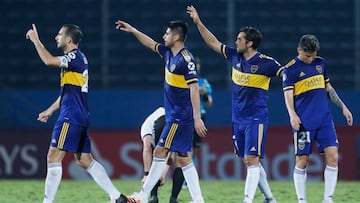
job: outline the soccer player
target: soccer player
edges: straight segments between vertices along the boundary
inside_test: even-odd
[[[140,133],[143,144],[143,157],[144,175],[141,182],[144,183],[149,173],[150,168],[152,163],[153,155],[153,151],[160,138],[162,132],[165,125],[165,111],[164,107],[158,107],[155,111],[150,114],[144,121],[141,126],[141,133]],[[167,164],[164,171],[162,176],[158,182],[154,187],[151,192],[150,196],[147,203],[158,203],[158,187],[165,184],[166,179],[166,175],[172,162],[175,157],[172,153],[168,159]],[[184,181],[181,178],[180,181]],[[182,176],[182,171],[181,174]]]
[[[265,202],[276,202],[272,194],[268,184],[266,174],[260,162],[260,158],[264,156],[264,148],[268,124],[267,105],[269,85],[271,77],[276,76],[281,76],[282,72],[281,66],[276,60],[257,51],[259,45],[262,37],[258,29],[251,27],[245,27],[240,29],[235,43],[236,48],[229,47],[218,41],[216,37],[210,32],[202,22],[196,9],[192,6],[187,6],[187,12],[195,23],[202,37],[209,47],[231,62],[232,66],[232,119],[233,141],[236,155],[242,157],[247,169],[244,196],[244,203],[252,203],[258,185],[265,197]]]
[[[201,118],[205,123],[206,121],[206,114],[207,108],[209,108],[212,106],[213,102],[212,92],[212,88],[210,84],[206,78],[202,77],[199,75],[199,79],[198,84],[199,84],[200,104],[200,110]],[[174,172],[173,181],[172,193],[171,194],[170,203],[177,203],[177,198],[180,191],[183,186],[186,188],[186,182],[184,182],[184,178],[182,174],[181,170],[182,169],[177,167]],[[192,157],[195,164],[196,166],[197,160],[198,154],[199,154],[202,141],[202,137],[201,137],[197,134],[195,130],[194,131],[193,144]],[[201,61],[199,57],[195,57],[195,61],[198,73],[199,74],[201,69]]]
[[[198,174],[196,169],[189,154],[192,147],[193,130],[195,129],[198,134],[202,137],[206,135],[207,130],[200,116],[200,103],[197,71],[193,56],[185,46],[185,42],[188,28],[186,23],[179,21],[172,21],[168,24],[165,32],[163,36],[164,44],[158,43],[148,36],[127,23],[118,19],[115,24],[117,29],[133,34],[142,44],[158,54],[165,61],[164,100],[164,105],[166,113],[166,123],[157,146],[155,147],[153,161],[148,176],[143,185],[140,192],[132,195],[142,203],[146,202],[151,190],[160,178],[165,168],[167,155],[170,151],[177,153],[179,163],[181,167],[192,198],[192,202],[197,203],[202,203],[204,201],[200,187]]]
[[[330,109],[329,110],[328,98],[341,109],[346,119],[349,126],[352,126],[353,122],[352,114],[339,97],[330,83],[325,64],[325,60],[316,55],[320,48],[320,44],[316,36],[308,34],[302,36],[299,41],[297,49],[298,55],[287,64],[283,76],[283,87],[286,105],[290,119],[290,122],[293,129],[293,133],[296,161],[293,177],[296,192],[299,203],[306,203],[306,169],[309,163],[309,156],[312,152],[312,147],[316,139],[319,151],[325,154],[326,165],[324,173],[324,180],[325,184],[324,189],[323,203],[332,203],[334,191],[336,186],[338,173],[338,141]]]
[[[52,134],[51,141],[47,157],[47,174],[45,182],[45,196],[42,203],[53,203],[62,177],[62,161],[67,151],[74,153],[74,156],[78,165],[86,170],[100,187],[107,192],[110,198],[110,203],[125,203],[134,201],[120,193],[112,183],[103,166],[95,160],[93,158],[90,152],[89,121],[89,113],[87,100],[88,88],[88,62],[85,56],[80,50],[78,46],[82,36],[80,28],[76,25],[70,24],[66,24],[62,26],[55,38],[57,45],[65,54],[61,56],[53,56],[43,45],[39,38],[36,26],[33,24],[26,34],[26,38],[30,40],[34,45],[38,54],[43,62],[48,66],[56,67],[60,69],[60,74],[61,88],[60,95],[54,103],[47,109],[39,114],[38,120],[42,122],[46,122],[56,110],[60,109],[60,113]]]

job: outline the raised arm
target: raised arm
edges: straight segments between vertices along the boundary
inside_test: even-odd
[[[155,51],[155,45],[158,43],[145,34],[141,32],[126,22],[124,21],[118,20],[114,23],[116,24],[116,29],[118,29],[126,32],[131,33],[138,39],[140,43],[154,51]]]
[[[330,83],[327,83],[326,86],[326,90],[328,94],[331,101],[335,104],[342,110],[343,114],[345,117],[349,126],[352,126],[353,124],[353,119],[352,114],[345,104],[343,102],[338,95],[335,90]]]
[[[32,29],[29,29],[26,34],[26,38],[30,40],[34,45],[36,49],[38,54],[45,65],[49,66],[60,67],[61,62],[60,58],[52,55],[49,52],[44,46],[40,40],[38,34],[35,24],[32,24]]]
[[[200,19],[199,15],[197,11],[194,6],[190,5],[192,6],[187,6],[187,12],[193,20],[193,21],[196,25],[202,37],[208,46],[218,53],[221,53],[221,45],[222,43],[218,41],[216,37],[207,29]]]

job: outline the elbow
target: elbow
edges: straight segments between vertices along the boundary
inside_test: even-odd
[[[49,60],[45,60],[43,61],[46,66],[51,66],[52,65],[50,61]]]

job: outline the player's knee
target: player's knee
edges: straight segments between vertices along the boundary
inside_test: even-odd
[[[248,166],[253,165],[255,165],[259,163],[259,158],[258,156],[250,155],[246,155],[243,159],[243,163]]]
[[[166,158],[169,151],[170,150],[163,148],[165,147],[156,146],[155,151],[154,149],[153,155],[156,157],[162,158]]]

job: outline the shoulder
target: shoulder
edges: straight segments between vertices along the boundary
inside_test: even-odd
[[[297,61],[294,59],[292,59],[292,60],[288,62],[285,66],[285,70],[288,70],[294,67]]]
[[[182,49],[184,50],[181,50],[181,55],[184,60],[188,63],[192,61],[193,61],[193,57],[190,51],[186,49]]]
[[[280,66],[280,64],[276,59],[272,57],[261,53],[258,57],[263,60],[267,61],[271,63],[275,63],[276,65]]]
[[[325,61],[325,59],[323,57],[317,56],[314,58],[314,62],[320,63],[324,63]]]

